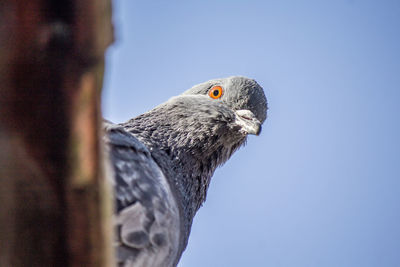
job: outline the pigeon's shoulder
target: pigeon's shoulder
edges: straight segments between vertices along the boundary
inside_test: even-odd
[[[116,242],[118,262],[124,266],[170,266],[174,264],[178,253],[177,249],[180,238],[180,221],[179,210],[171,189],[165,176],[152,157],[150,152],[145,145],[122,127],[105,121],[104,128],[106,133],[104,137],[109,158],[114,173],[112,182],[115,190],[116,206]]]

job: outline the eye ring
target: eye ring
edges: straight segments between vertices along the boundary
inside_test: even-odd
[[[223,88],[220,86],[215,86],[213,87],[212,87],[210,91],[209,90],[208,94],[211,98],[216,99],[220,98],[223,94]]]

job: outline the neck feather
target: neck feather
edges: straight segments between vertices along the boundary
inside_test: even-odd
[[[158,112],[148,112],[121,125],[147,146],[156,162],[161,167],[176,195],[182,205],[182,210],[190,226],[195,214],[206,198],[206,195],[210,180],[216,168],[225,162],[232,154],[237,149],[244,143],[246,137],[237,138],[236,142],[229,144],[223,142],[226,138],[217,134],[209,134],[212,132],[222,132],[215,129],[203,129],[197,132],[195,131],[188,132],[187,128],[179,126],[170,123],[166,117],[163,121],[163,115]]]

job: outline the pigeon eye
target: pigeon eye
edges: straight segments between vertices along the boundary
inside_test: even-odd
[[[216,86],[212,87],[208,94],[211,98],[216,99],[220,98],[222,96],[223,92],[223,90],[221,86]]]

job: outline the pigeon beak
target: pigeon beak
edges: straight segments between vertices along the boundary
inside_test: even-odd
[[[236,116],[235,123],[239,126],[240,126],[242,131],[243,131],[247,134],[259,135],[261,131],[261,123],[256,117],[250,110],[238,110],[235,112]]]

